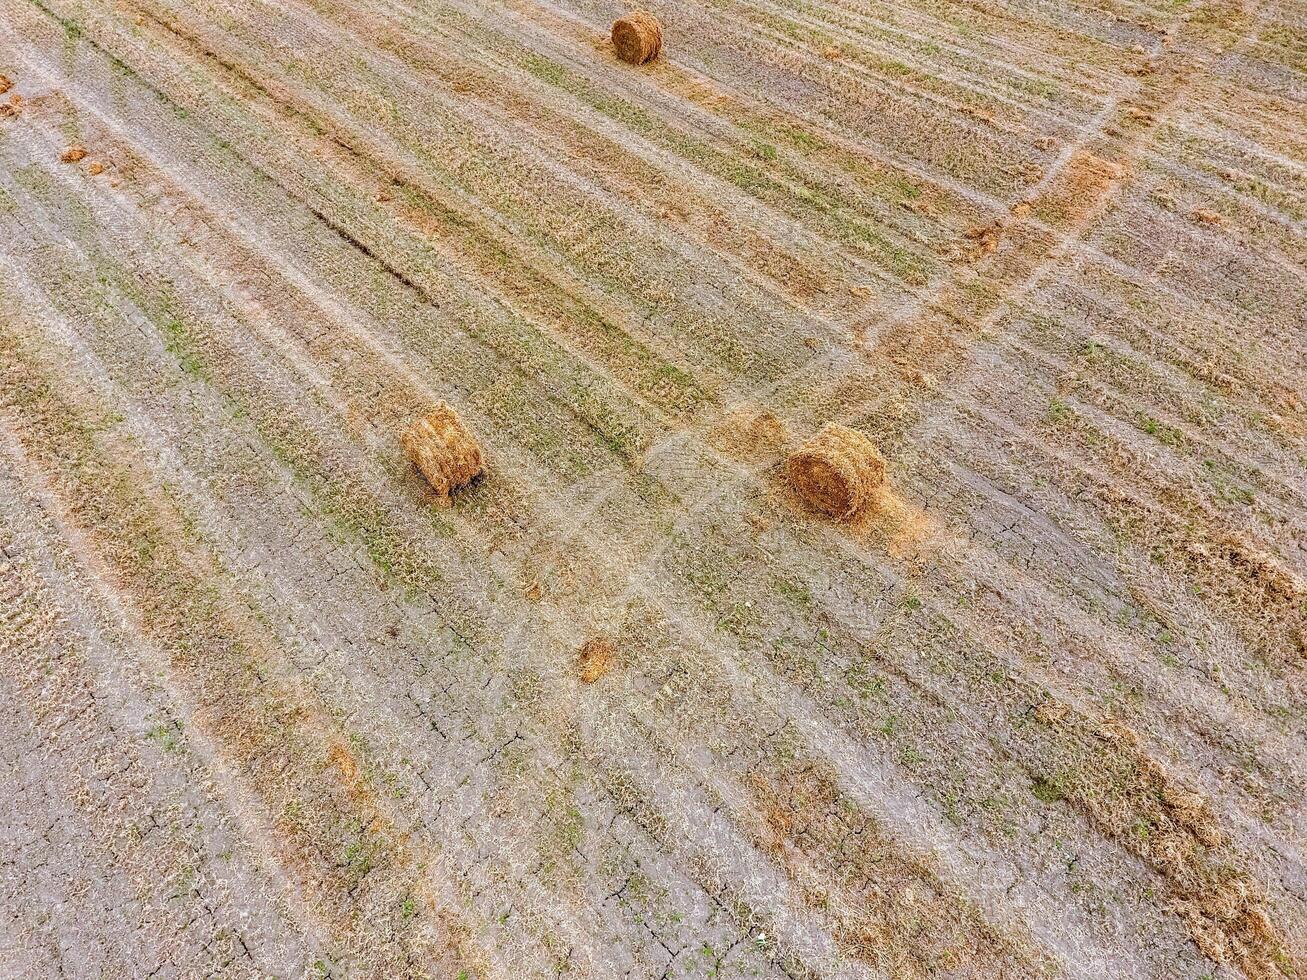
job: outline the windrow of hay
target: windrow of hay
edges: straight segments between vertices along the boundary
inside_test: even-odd
[[[649,11],[637,10],[613,22],[611,35],[614,47],[619,58],[628,63],[639,65],[655,59],[661,51],[662,43],[662,30],[659,22]]]
[[[1206,800],[1199,793],[1184,787],[1146,752],[1136,732],[1113,718],[1096,724],[1070,713],[1048,723],[1063,732],[1057,742],[1045,742],[1040,765],[1043,777],[1078,806],[1101,831],[1150,864],[1172,888],[1175,909],[1203,954],[1214,961],[1231,965],[1250,978],[1281,978],[1295,974],[1281,968],[1289,965],[1285,940],[1269,915],[1271,904],[1265,891],[1245,869],[1243,859],[1224,834]]]
[[[741,822],[748,833],[793,881],[805,904],[828,921],[842,955],[886,975],[909,977],[946,976],[1043,976],[1038,966],[939,878],[929,861],[916,858],[839,788],[839,777],[833,768],[820,763],[795,766],[759,765],[752,769],[743,784],[755,807]]]
[[[444,504],[448,505],[450,493],[468,484],[483,472],[484,462],[481,450],[474,437],[462,423],[452,408],[441,401],[428,415],[416,421],[401,435],[401,445],[414,465],[422,474]]]
[[[821,430],[788,459],[788,477],[795,491],[810,507],[837,518],[844,519],[852,517],[870,502],[874,493],[884,480],[884,460],[870,440],[862,433],[836,423],[827,423]]]

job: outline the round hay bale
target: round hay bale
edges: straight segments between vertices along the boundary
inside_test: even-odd
[[[659,22],[649,11],[637,10],[615,21],[612,27],[612,42],[619,58],[626,62],[637,65],[646,63],[656,58],[661,50],[662,44],[662,30]]]
[[[469,483],[483,472],[484,462],[481,450],[474,437],[459,419],[453,409],[441,401],[429,414],[413,423],[401,436],[401,444],[407,455],[444,503],[448,504],[451,492]]]
[[[812,508],[840,519],[850,518],[869,503],[874,492],[884,480],[884,460],[869,439],[862,433],[835,423],[828,423],[788,459],[788,478],[797,494]]]

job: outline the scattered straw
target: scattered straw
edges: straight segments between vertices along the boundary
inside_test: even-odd
[[[1034,716],[1037,721],[1043,724],[1054,724],[1063,720],[1070,714],[1069,706],[1049,697],[1034,708]]]
[[[448,505],[450,493],[467,484],[483,472],[484,465],[482,453],[475,439],[458,418],[453,409],[441,401],[430,414],[414,423],[401,437],[401,443],[408,457],[422,474],[444,504]]]
[[[619,58],[624,61],[633,64],[643,64],[656,58],[661,50],[662,44],[662,30],[659,21],[647,11],[637,10],[614,22],[611,35],[614,47]]]
[[[748,461],[768,457],[773,457],[783,451],[788,437],[788,429],[784,422],[769,410],[748,402],[733,410],[713,432],[713,443],[732,458]]]
[[[797,494],[810,506],[835,518],[849,519],[870,502],[874,492],[884,480],[884,461],[874,445],[861,433],[835,423],[829,423],[788,460],[789,479]]]
[[[964,257],[969,261],[973,262],[996,251],[1000,242],[1004,229],[1003,221],[996,219],[988,224],[970,228],[964,232],[964,237],[970,245],[964,249]]]

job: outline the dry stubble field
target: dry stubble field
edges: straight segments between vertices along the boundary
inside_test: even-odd
[[[606,28],[625,8],[601,0],[0,0],[0,368],[0,974],[7,976],[660,977],[1302,977],[1307,970],[1307,8],[1290,0],[662,0],[665,56],[638,69],[614,59]],[[885,453],[889,476],[873,507],[849,524],[808,513],[786,487],[784,457],[828,420],[864,430]],[[439,398],[451,402],[485,445],[489,475],[440,509],[400,451],[399,432]]]

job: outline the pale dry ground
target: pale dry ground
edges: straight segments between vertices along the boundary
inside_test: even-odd
[[[708,977],[1290,977],[1307,975],[1307,11],[1289,1],[729,0],[660,3],[666,56],[638,70],[614,60],[605,29],[625,8],[605,0],[0,0],[0,70],[11,82],[0,141],[0,976]],[[890,482],[870,514],[843,526],[806,514],[784,486],[784,455],[829,419],[862,429],[883,449]],[[437,399],[450,401],[486,446],[489,476],[441,510],[401,454],[398,433]],[[612,644],[603,657],[579,661],[586,641]]]

